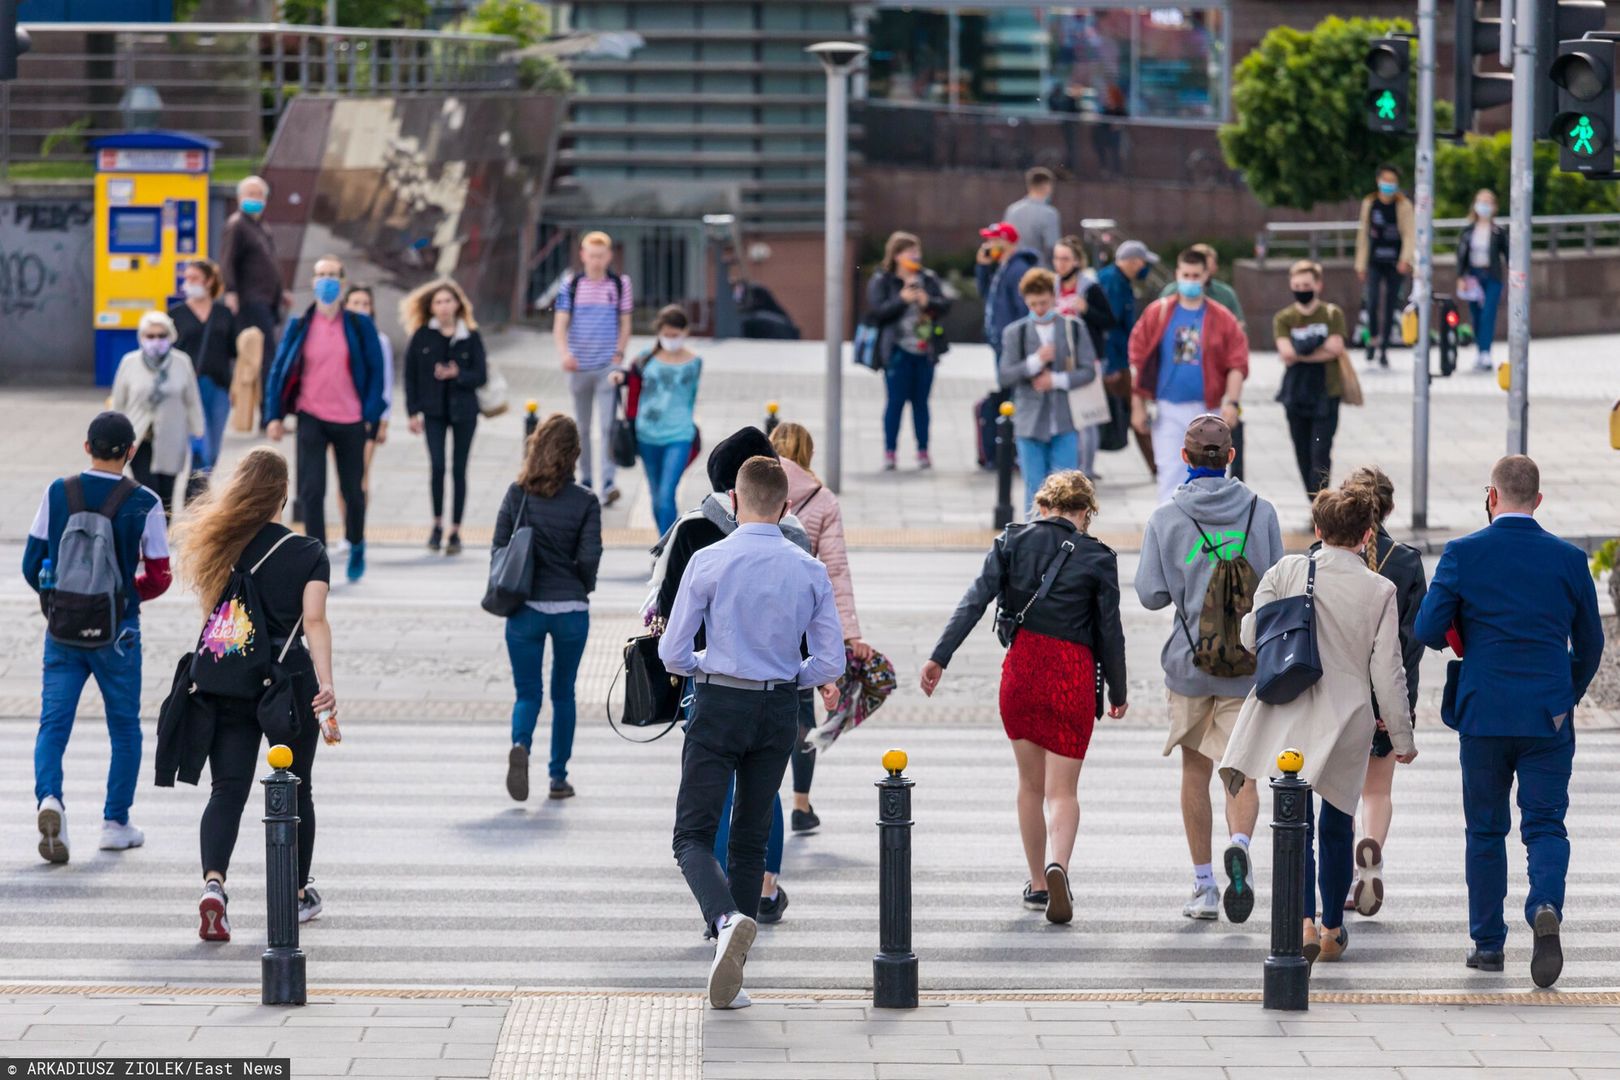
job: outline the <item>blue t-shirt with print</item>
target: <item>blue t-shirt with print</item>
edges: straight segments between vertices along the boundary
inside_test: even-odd
[[[702,369],[702,357],[695,357],[682,364],[672,364],[653,357],[648,359],[643,368],[643,380],[636,420],[637,438],[648,443],[660,445],[691,441],[696,434],[694,415],[695,401]]]
[[[1204,400],[1204,383],[1202,359],[1202,334],[1206,304],[1190,310],[1177,302],[1160,343],[1160,362],[1156,395],[1159,401],[1180,403]]]

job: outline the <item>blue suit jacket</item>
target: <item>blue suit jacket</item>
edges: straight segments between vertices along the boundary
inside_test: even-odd
[[[1464,734],[1483,736],[1552,736],[1558,733],[1553,718],[1571,713],[1597,671],[1604,643],[1595,587],[1582,551],[1541,528],[1532,518],[1509,517],[1447,544],[1417,618],[1414,633],[1429,648],[1444,649],[1446,630],[1455,622],[1464,648],[1451,724]]]
[[[984,328],[986,340],[998,354],[1006,327],[1029,313],[1019,289],[1019,283],[1026,272],[1040,265],[1040,255],[1031,249],[1019,248],[1006,256],[1003,262],[994,266],[976,264],[975,271],[979,292],[985,303]]]
[[[386,409],[382,352],[378,332],[371,317],[345,310],[342,314],[348,348],[351,377],[362,408],[362,418],[367,425],[375,424]],[[315,312],[313,303],[303,315],[292,318],[283,332],[266,381],[262,420],[266,425],[295,411],[303,361],[303,346],[309,323]]]

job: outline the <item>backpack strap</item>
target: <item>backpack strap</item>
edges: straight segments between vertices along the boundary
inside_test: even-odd
[[[69,516],[85,511],[81,477],[77,474],[63,479],[64,486]]]
[[[1221,561],[1219,557],[1217,548],[1197,520],[1180,505],[1176,504],[1178,509],[1194,524],[1204,542],[1206,553],[1214,555],[1217,561]],[[1250,519],[1252,522],[1253,507],[1251,504],[1251,514]]]
[[[275,552],[283,544],[292,538],[293,534],[290,531],[285,534],[256,562],[252,568],[248,571],[250,575],[255,574],[262,566]]]
[[[141,486],[128,477],[121,477],[118,483],[98,508],[98,512],[110,520],[114,520],[124,502]],[[82,491],[79,499],[82,507]]]
[[[301,613],[287,639],[285,641],[277,660],[278,664],[284,663],[287,654],[293,642],[299,638],[303,619],[303,615]]]
[[[1242,557],[1246,550],[1247,541],[1252,530],[1252,525],[1258,502],[1258,495],[1255,495],[1251,503],[1245,526],[1243,539],[1236,557]]]

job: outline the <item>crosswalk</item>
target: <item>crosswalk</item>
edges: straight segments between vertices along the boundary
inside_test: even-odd
[[[620,742],[589,710],[582,718],[571,777],[581,794],[568,802],[511,803],[502,786],[507,730],[496,720],[377,721],[352,716],[342,747],[320,749],[313,776],[320,824],[314,868],[327,913],[303,932],[312,986],[693,987],[708,963],[698,915],[669,853],[680,734],[642,748]],[[783,880],[792,900],[783,923],[763,929],[748,969],[751,985],[787,989],[859,989],[869,984],[877,937],[876,781],[880,751],[893,744],[909,750],[914,794],[914,939],[924,989],[1255,989],[1269,942],[1269,798],[1265,796],[1255,849],[1262,904],[1248,925],[1192,924],[1178,914],[1191,884],[1178,807],[1179,775],[1156,729],[1105,726],[1096,735],[1081,781],[1082,831],[1073,866],[1077,914],[1071,927],[1053,927],[1018,903],[1025,876],[1014,816],[1014,770],[1004,736],[992,725],[873,722],[827,754],[817,771],[814,801],[825,825],[817,836],[789,838]],[[0,896],[0,982],[79,980],[160,983],[255,983],[264,940],[262,831],[255,801],[245,816],[230,885],[235,941],[220,947],[196,939],[197,824],[207,789],[150,787],[150,739],[134,816],[149,838],[143,850],[99,853],[92,845],[106,764],[105,737],[91,718],[81,718],[66,765],[73,861],[51,868],[36,858],[31,813],[33,720],[0,718]],[[1524,896],[1522,851],[1510,840],[1509,957],[1505,975],[1468,973],[1461,813],[1454,736],[1434,727],[1419,730],[1420,760],[1397,775],[1395,823],[1387,857],[1388,904],[1376,919],[1352,918],[1347,960],[1317,969],[1318,988],[1494,991],[1528,986],[1529,937],[1515,916]],[[1581,733],[1569,823],[1574,848],[1566,918],[1566,988],[1613,986],[1620,945],[1611,899],[1620,891],[1619,734]]]

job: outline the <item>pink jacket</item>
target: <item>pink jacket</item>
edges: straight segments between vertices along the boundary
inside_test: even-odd
[[[861,637],[854,601],[840,506],[834,493],[824,488],[816,477],[787,458],[782,458],[781,463],[788,476],[791,512],[799,519],[810,539],[812,553],[826,566],[832,586],[845,640],[853,640]]]

